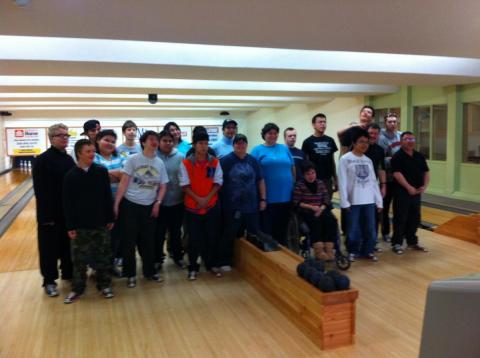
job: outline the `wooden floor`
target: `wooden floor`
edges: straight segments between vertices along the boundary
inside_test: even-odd
[[[34,206],[33,200],[24,210],[0,241],[0,357],[56,357],[60,356],[95,357],[304,357],[329,357],[333,358],[362,357],[418,357],[427,287],[432,280],[478,272],[480,268],[480,248],[476,245],[420,230],[421,242],[431,249],[430,253],[407,252],[400,257],[387,250],[379,255],[380,261],[376,263],[361,261],[353,263],[349,273],[353,286],[361,292],[357,302],[356,345],[329,351],[322,351],[306,337],[262,296],[234,272],[218,280],[203,272],[196,282],[187,282],[185,273],[170,264],[165,268],[165,283],[159,284],[139,280],[138,288],[126,289],[124,280],[116,279],[114,283],[115,299],[107,300],[100,297],[90,281],[86,296],[72,305],[65,305],[61,302],[70,289],[64,283],[60,283],[61,297],[49,298],[43,294],[37,263]]]
[[[4,174],[0,176],[0,200],[7,194],[13,190],[16,186],[20,184],[32,174],[28,171],[23,171],[15,169]]]

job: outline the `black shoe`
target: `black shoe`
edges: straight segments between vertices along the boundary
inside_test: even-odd
[[[174,262],[176,265],[177,266],[181,269],[185,269],[186,268],[186,264],[184,263],[183,259],[177,259],[179,260],[174,260]]]
[[[81,297],[82,295],[81,293],[77,293],[73,291],[71,292],[70,292],[64,300],[65,305],[66,304],[69,304],[74,303],[77,299]]]
[[[108,288],[105,288],[101,290],[101,293],[106,299],[110,299],[114,297],[114,295],[112,289],[110,287],[106,287]]]
[[[414,244],[416,245],[408,245],[407,249],[410,250],[420,251],[424,252],[428,252],[428,249],[418,244]]]
[[[147,280],[158,282],[158,283],[163,282],[163,278],[157,273],[158,274],[155,274],[149,277],[147,277]]]
[[[55,297],[59,295],[59,293],[57,289],[57,285],[54,283],[52,284],[45,284],[44,289],[45,293],[50,297]]]

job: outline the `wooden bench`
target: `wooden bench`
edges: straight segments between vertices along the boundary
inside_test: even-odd
[[[263,252],[245,239],[241,239],[236,241],[235,256],[235,265],[239,272],[273,304],[279,309],[322,349],[329,349],[353,344],[355,339],[355,302],[358,297],[358,290],[354,289],[324,293],[299,277],[296,272],[296,266],[304,260],[299,256],[282,247],[280,251],[268,252]]]

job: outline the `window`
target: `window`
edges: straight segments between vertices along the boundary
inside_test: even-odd
[[[432,142],[432,159],[437,160],[446,161],[447,135],[447,105],[435,105],[431,107],[433,112],[432,121],[432,131],[433,135]]]
[[[385,128],[384,122],[384,118],[386,114],[393,112],[393,113],[397,114],[398,123],[398,127],[400,127],[400,121],[401,109],[397,107],[398,108],[383,108],[375,109],[375,115],[374,122],[380,126],[381,128]]]
[[[426,159],[430,159],[430,106],[423,106],[421,107],[414,107],[414,131],[416,138],[416,150],[423,154]]]
[[[463,122],[464,133],[463,138],[463,162],[474,163],[480,163],[480,102],[476,103],[468,103],[464,104],[463,111],[464,115]]]
[[[447,137],[447,105],[434,105],[430,106],[422,106],[414,107],[414,132],[416,136],[416,149],[425,156],[426,159],[445,161],[446,159]]]

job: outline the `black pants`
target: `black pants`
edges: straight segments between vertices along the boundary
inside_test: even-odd
[[[198,257],[201,256],[207,270],[211,269],[219,266],[218,258],[219,246],[219,238],[220,234],[219,227],[220,212],[218,204],[203,215],[196,214],[187,210],[186,214],[189,238],[188,247],[189,267],[189,271],[199,271],[199,266],[197,262]]]
[[[390,233],[390,215],[389,217],[390,206],[392,202],[394,194],[394,190],[395,190],[393,181],[389,182],[387,182],[386,190],[386,194],[383,200],[382,223],[382,235],[389,235]]]
[[[261,230],[265,233],[270,235],[279,243],[286,246],[287,244],[287,232],[290,213],[291,207],[291,202],[284,202],[282,203],[272,203],[268,204],[265,210],[261,212],[260,219],[260,224]]]
[[[142,260],[142,269],[144,277],[150,277],[155,274],[154,265],[154,242],[156,219],[151,216],[152,209],[152,205],[140,205],[132,202],[124,198],[120,204],[119,215],[119,219],[122,230],[121,235],[121,245],[123,256],[123,275],[126,277],[136,277],[136,248],[138,245],[138,250]]]
[[[122,257],[121,242],[120,244],[121,239],[120,234],[122,230],[122,229],[118,220],[115,220],[113,229],[110,231],[111,243],[112,261],[113,263],[113,259],[120,258]]]
[[[184,250],[183,249],[181,239],[181,230],[184,214],[184,204],[183,203],[172,206],[161,206],[157,223],[157,231],[155,243],[155,262],[159,263],[163,261],[164,255],[164,246],[167,230],[169,234],[167,246],[168,251],[176,261],[183,259]]]
[[[245,228],[249,234],[256,235],[259,229],[259,212],[249,213],[242,213],[239,211],[225,210],[223,213],[223,235],[220,242],[219,263],[220,266],[228,265],[231,266],[233,262],[234,248],[234,241],[237,237],[241,237],[244,233],[241,232],[241,228]]]
[[[73,274],[70,246],[70,240],[66,231],[65,224],[60,221],[56,221],[54,225],[44,225],[38,224],[38,244],[39,252],[40,270],[44,280],[43,285],[55,283],[55,280],[59,278],[58,267],[58,260],[60,260],[60,268],[62,275],[62,279],[71,279]]]
[[[404,237],[406,240],[408,245],[415,245],[418,243],[418,239],[416,235],[417,227],[419,226],[420,222],[421,195],[416,195],[412,196],[403,191],[401,192],[396,192],[393,201],[393,230],[392,245],[402,245]]]
[[[337,238],[338,226],[337,220],[330,210],[328,210],[318,217],[313,216],[315,215],[306,214],[301,216],[307,225],[310,231],[310,238],[311,244],[318,242],[335,242]]]

